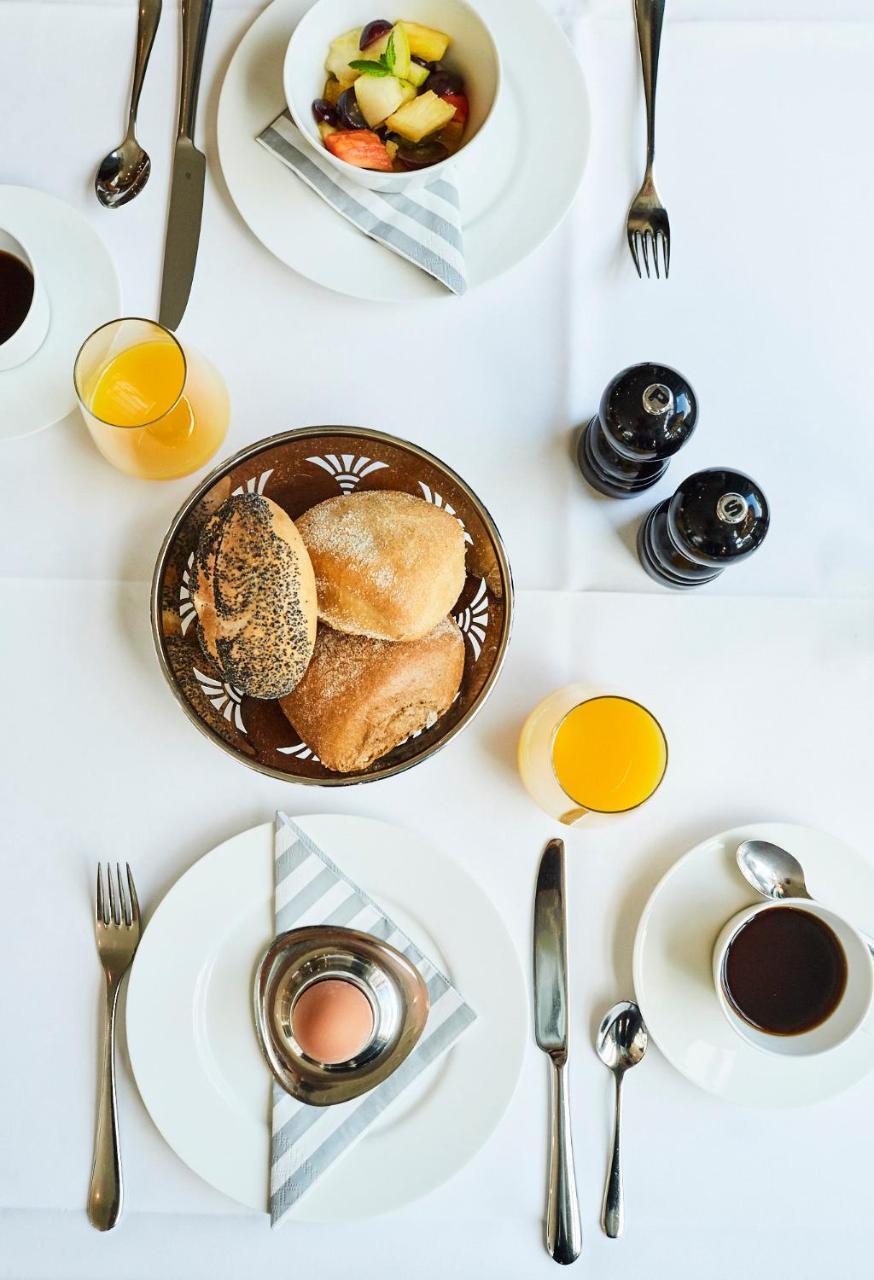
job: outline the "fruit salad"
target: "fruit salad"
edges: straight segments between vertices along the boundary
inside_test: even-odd
[[[315,99],[312,108],[324,145],[333,155],[356,167],[387,172],[401,172],[421,169],[441,162],[460,149],[470,109],[464,79],[442,62],[452,39],[444,33],[413,22],[376,19],[333,40],[324,66],[328,74],[322,97]]]

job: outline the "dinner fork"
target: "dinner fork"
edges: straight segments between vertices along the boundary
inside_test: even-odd
[[[627,219],[627,234],[630,251],[639,277],[642,277],[640,258],[642,252],[646,275],[650,277],[649,250],[651,246],[656,277],[659,277],[659,243],[663,251],[665,279],[669,273],[670,251],[670,232],[668,216],[656,189],[653,173],[655,141],[655,104],[658,64],[665,0],[634,0],[636,25],[640,54],[646,110],[647,132],[647,155],[645,175],[640,190],[632,202]]]
[[[117,862],[115,880],[110,863],[105,870],[108,892],[104,890],[104,877],[100,864],[97,871],[95,929],[97,950],[106,980],[106,1000],[101,1070],[93,1162],[87,1204],[88,1217],[94,1227],[102,1231],[110,1230],[117,1222],[122,1209],[123,1189],[119,1151],[115,1071],[115,1024],[117,1001],[121,982],[132,961],[140,939],[140,913],[131,868],[126,863],[127,895],[120,867]]]

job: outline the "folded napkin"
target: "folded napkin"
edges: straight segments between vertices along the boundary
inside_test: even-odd
[[[463,294],[467,287],[460,208],[457,188],[444,177],[402,193],[376,192],[345,179],[305,141],[286,109],[258,136],[257,141],[283,163],[334,209],[367,235],[429,274],[454,294]]]
[[[391,1076],[367,1093],[351,1101],[324,1108],[300,1103],[274,1083],[272,1134],[270,1212],[271,1226],[276,1227],[301,1197],[365,1131],[394,1099],[455,1041],[476,1016],[449,981],[371,899],[352,883],[288,816],[277,811],[275,823],[275,918],[277,934],[298,927],[327,924],[358,929],[389,943],[406,956],[419,970],[429,990],[430,1010],[422,1036],[410,1055]]]

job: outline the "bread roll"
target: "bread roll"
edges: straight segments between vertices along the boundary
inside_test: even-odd
[[[451,609],[461,593],[465,578],[464,532],[458,520],[443,510],[405,492],[370,491],[329,499],[308,510],[296,524],[310,555],[316,575],[320,618],[335,630],[387,640],[406,641],[425,637]]]
[[[198,616],[200,644],[230,683],[243,693],[262,699],[274,699],[290,691],[302,677],[314,649],[317,620],[316,590],[313,569],[303,543],[290,517],[272,501],[255,493],[231,496],[204,525],[190,575],[193,602]]]
[[[344,773],[364,769],[415,732],[431,725],[449,708],[459,690],[464,666],[464,641],[458,626],[447,617],[423,639],[407,642],[392,642],[340,633],[320,625],[313,658],[307,671],[295,690],[280,700],[281,708],[299,735],[329,769]]]

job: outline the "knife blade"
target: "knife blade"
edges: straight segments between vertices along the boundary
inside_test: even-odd
[[[193,142],[196,109],[207,33],[213,0],[182,0],[182,70],[177,138],[175,148],[163,267],[159,322],[167,328],[175,329],[183,318],[191,291],[200,238],[206,169],[206,158]]]
[[[546,1222],[546,1248],[556,1262],[565,1265],[574,1262],[581,1251],[581,1228],[573,1156],[569,1103],[565,1080],[568,1055],[567,924],[565,885],[565,853],[563,840],[552,839],[541,857],[535,895],[533,952],[535,1037],[538,1045],[551,1061],[549,1174]]]

